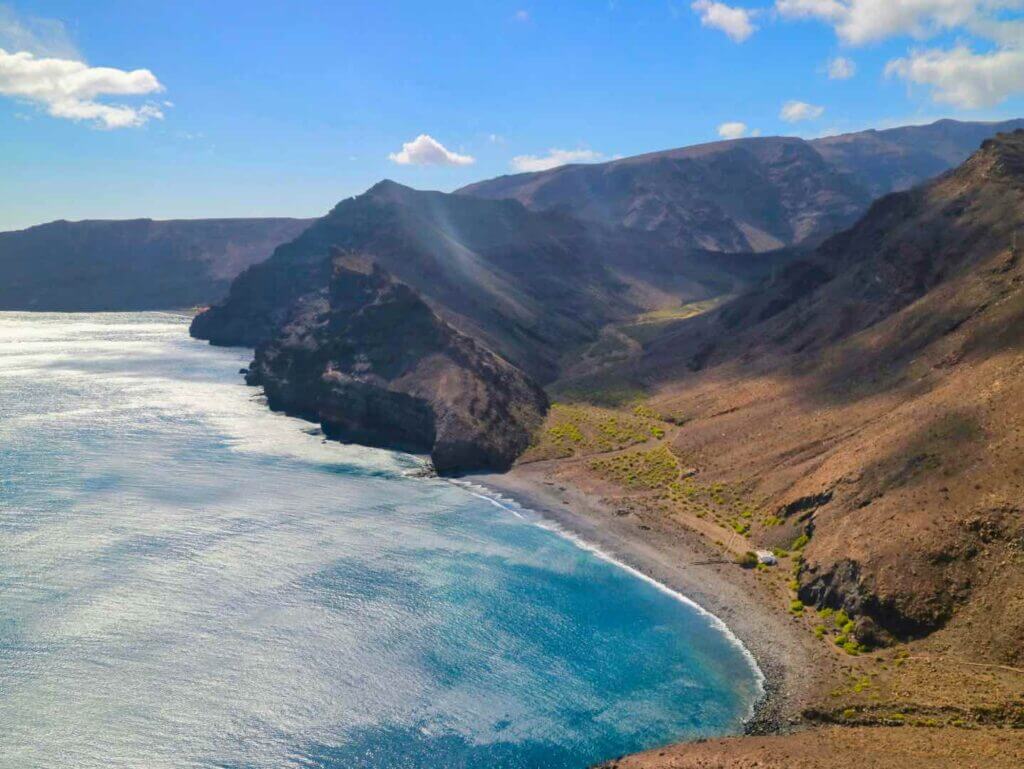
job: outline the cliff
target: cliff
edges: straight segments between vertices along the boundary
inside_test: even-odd
[[[451,474],[483,469],[506,469],[526,448],[548,405],[543,391],[512,366],[442,321],[412,288],[393,279],[372,260],[334,251],[330,260],[331,277],[325,289],[299,303],[278,334],[258,346],[246,381],[263,387],[271,407],[320,422],[327,437],[351,442],[430,454],[437,472]]]

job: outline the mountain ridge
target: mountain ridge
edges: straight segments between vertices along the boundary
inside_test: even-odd
[[[228,218],[189,220],[60,220],[20,230],[0,233],[0,310],[78,311],[178,309],[214,302],[225,293],[232,279],[250,265],[265,259],[278,244],[292,239],[310,224],[309,220],[282,218],[251,219]]]
[[[587,220],[612,220],[628,228],[659,232],[666,243],[715,251],[759,251],[804,244],[813,245],[855,221],[879,195],[911,187],[962,162],[986,138],[998,132],[1024,126],[1024,119],[987,123],[972,123],[944,120],[927,125],[863,131],[810,140],[793,137],[749,137],[705,143],[590,164],[572,164],[544,171],[502,176],[465,186],[456,193],[519,200],[533,209],[564,208]]]

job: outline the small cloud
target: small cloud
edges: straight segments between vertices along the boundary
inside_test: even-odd
[[[752,22],[752,12],[746,9],[731,6],[711,0],[697,0],[691,4],[692,10],[699,14],[702,26],[719,29],[736,43],[741,43],[750,37],[757,28]]]
[[[518,172],[532,172],[548,170],[553,168],[571,163],[578,163],[597,162],[605,158],[601,152],[583,149],[575,150],[565,150],[553,148],[544,156],[523,155],[514,157],[511,162],[511,167]]]
[[[492,144],[505,144],[505,137],[499,134],[495,133],[488,134],[488,141]]]
[[[151,71],[144,69],[128,71],[107,67],[92,67],[80,61],[60,58],[39,58],[27,51],[11,53],[0,47],[0,94],[43,107],[53,117],[90,122],[101,128],[111,129],[141,126],[152,119],[161,119],[165,116],[159,106],[152,104],[135,107],[122,104],[108,104],[97,100],[104,96],[134,96],[162,92],[164,88]]]
[[[388,158],[393,162],[400,165],[416,165],[463,166],[470,165],[475,162],[475,158],[450,151],[439,142],[427,134],[421,134],[412,141],[403,144],[400,152],[389,154]]]
[[[794,123],[803,121],[816,119],[822,116],[825,111],[825,107],[810,104],[802,101],[794,100],[790,100],[785,103],[781,109],[779,117],[786,122]]]
[[[725,139],[737,139],[742,137],[748,132],[748,127],[744,122],[727,122],[719,125],[717,129],[718,135]]]
[[[829,60],[827,64],[827,71],[829,79],[839,80],[843,80],[851,78],[856,74],[856,65],[854,61],[845,57],[840,56]]]
[[[516,11],[514,15],[514,19],[519,22],[525,23],[531,21],[531,16],[528,10],[522,9]]]

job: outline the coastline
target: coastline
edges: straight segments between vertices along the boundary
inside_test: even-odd
[[[551,475],[554,462],[541,462],[517,466],[505,474],[492,473],[468,475],[457,480],[461,483],[475,484],[531,510],[590,547],[673,592],[717,618],[750,655],[763,676],[763,694],[746,723],[744,733],[752,736],[793,732],[802,721],[800,712],[826,677],[821,665],[807,663],[821,654],[797,620],[786,614],[779,599],[757,580],[752,571],[744,570],[725,558],[700,535],[678,526],[662,529],[642,528],[618,515],[603,500]]]

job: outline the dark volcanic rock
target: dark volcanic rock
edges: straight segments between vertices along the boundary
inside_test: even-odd
[[[369,445],[430,454],[438,472],[450,474],[483,469],[507,469],[528,444],[533,430],[539,427],[548,404],[544,392],[517,369],[443,321],[412,288],[393,279],[372,260],[335,250],[327,263],[332,273],[326,289],[301,299],[278,335],[258,346],[247,382],[263,386],[271,407],[320,422],[327,437]]]

